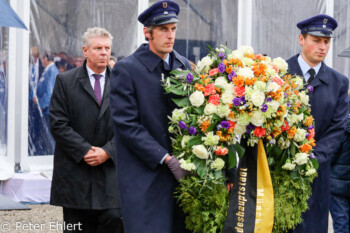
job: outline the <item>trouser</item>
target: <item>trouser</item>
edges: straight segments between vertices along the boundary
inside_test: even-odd
[[[349,222],[350,210],[350,198],[333,194],[331,194],[330,203],[330,211],[332,216],[333,224],[333,228],[335,233],[349,233],[349,226],[350,220]]]
[[[64,231],[64,233],[74,233],[78,232],[91,233],[122,233],[124,232],[123,228],[123,224],[121,218],[120,209],[116,208],[112,209],[97,210],[85,209],[77,209],[67,208],[63,207]]]

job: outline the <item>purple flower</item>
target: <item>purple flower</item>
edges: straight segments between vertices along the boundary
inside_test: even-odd
[[[187,129],[187,126],[185,122],[181,121],[179,121],[179,127],[184,130]]]
[[[237,97],[233,99],[233,103],[235,106],[239,106],[241,103],[241,98],[237,98]]]
[[[189,134],[193,135],[197,133],[195,132],[197,132],[195,127],[191,126],[190,126],[188,130]]]
[[[229,81],[231,82],[234,76],[235,78],[237,76],[235,72],[233,70],[228,76]]]
[[[312,93],[314,89],[313,86],[309,85],[308,86],[307,88],[310,93]]]
[[[288,103],[287,101],[287,107],[290,107],[291,106],[289,101]]]
[[[220,124],[221,127],[227,129],[231,128],[230,127],[230,125],[228,121],[222,121]]]
[[[250,122],[249,125],[246,126],[246,133],[248,133],[248,134],[257,127],[252,124]]]
[[[189,82],[190,84],[193,80],[193,76],[192,73],[188,73],[186,76],[188,84]]]
[[[220,52],[218,55],[221,60],[223,60],[227,57],[225,57],[225,53],[224,52]]]
[[[288,94],[284,92],[284,98],[288,98]]]
[[[269,107],[265,104],[263,104],[261,110],[262,112],[266,112],[268,108]]]
[[[224,73],[225,71],[225,64],[221,62],[218,66],[218,70],[220,73]]]
[[[245,104],[246,102],[246,100],[244,96],[243,96],[241,97],[240,98],[241,104]]]
[[[308,130],[310,130],[314,128],[314,126],[312,125],[308,127]]]
[[[178,77],[180,78],[178,79],[183,79],[183,75],[182,75]]]
[[[305,136],[305,138],[308,138],[310,134],[308,133],[306,133]]]
[[[271,102],[273,100],[270,98],[266,98],[266,102]]]
[[[313,153],[310,154],[311,159],[315,159],[315,157]]]
[[[275,140],[270,140],[269,143],[271,144],[275,144]]]

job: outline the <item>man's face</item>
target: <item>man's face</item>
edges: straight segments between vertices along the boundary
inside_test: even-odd
[[[103,72],[106,68],[108,64],[110,58],[111,52],[111,43],[110,39],[103,37],[93,37],[91,38],[90,39],[90,43],[88,47],[83,47],[84,56],[85,56],[87,60],[87,64],[91,70],[92,70],[97,73],[99,73]]]
[[[305,61],[312,67],[316,66],[317,65],[324,60],[328,52],[330,45],[331,38],[327,37],[314,36],[307,34],[305,39],[303,35],[299,35],[299,42],[302,47],[302,56]]]
[[[175,36],[177,27],[177,23],[173,23],[169,24],[155,26],[153,27],[153,31],[152,35],[145,26],[144,31],[145,37],[149,39],[149,44],[150,50],[163,59],[165,59],[167,55],[167,54],[172,52],[175,40]]]

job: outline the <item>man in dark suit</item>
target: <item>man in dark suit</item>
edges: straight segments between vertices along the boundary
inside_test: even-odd
[[[74,230],[64,232],[122,232],[122,223],[120,217],[119,192],[117,187],[116,162],[112,121],[109,110],[109,83],[110,71],[108,64],[111,51],[112,36],[104,28],[88,28],[83,37],[83,50],[86,60],[83,66],[58,75],[56,81],[50,104],[50,115],[51,131],[56,143],[54,158],[54,166],[50,204],[59,206],[63,206],[63,216],[66,225],[70,224],[75,226]]]
[[[178,19],[179,7],[174,1],[161,1],[154,4],[139,15],[138,19],[144,26],[144,34],[149,43],[141,45],[136,52],[120,61],[114,66],[111,77],[111,112],[114,124],[117,153],[117,167],[119,183],[121,194],[121,204],[125,233],[179,233],[184,232],[184,220],[174,200],[174,188],[176,184],[176,179],[181,179],[184,173],[175,157],[170,156],[171,144],[168,129],[168,116],[175,107],[169,96],[166,96],[161,85],[161,75],[167,76],[171,70],[180,68],[184,69],[191,68],[188,60],[178,54],[173,48]]]
[[[290,58],[287,62],[289,66],[289,73],[299,75],[304,77],[306,85],[310,91],[309,95],[311,107],[311,112],[315,120],[315,132],[316,146],[314,149],[314,153],[319,163],[318,176],[312,184],[312,194],[308,202],[309,208],[302,216],[303,222],[297,226],[294,232],[301,233],[328,233],[328,227],[329,204],[330,192],[330,165],[331,157],[337,150],[340,145],[340,140],[344,133],[348,111],[348,100],[347,93],[349,80],[346,77],[326,65],[323,61],[328,52],[333,35],[333,31],[337,26],[337,22],[331,17],[327,15],[317,15],[298,23],[297,26],[301,31],[299,38],[299,42],[302,48],[301,54]]]

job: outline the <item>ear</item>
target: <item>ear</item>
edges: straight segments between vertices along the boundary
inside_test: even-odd
[[[150,41],[151,37],[151,34],[147,28],[148,27],[144,27],[143,30],[145,37],[149,39]]]
[[[82,50],[86,59],[87,56],[87,51],[88,51],[87,47],[83,46],[82,49]]]
[[[300,34],[298,39],[299,41],[299,43],[302,47],[304,43],[304,38],[302,34]]]

